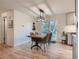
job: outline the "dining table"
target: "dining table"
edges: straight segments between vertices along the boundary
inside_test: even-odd
[[[29,35],[27,36],[31,38],[31,40],[35,42],[35,45],[31,46],[31,50],[34,46],[35,47],[42,49],[40,45],[39,47],[39,43],[43,40],[46,35],[47,34],[40,33],[42,34],[37,34]]]

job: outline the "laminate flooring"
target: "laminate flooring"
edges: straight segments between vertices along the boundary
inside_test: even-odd
[[[55,43],[57,44],[51,44],[46,48],[46,52],[45,52],[39,49],[37,51],[36,48],[31,49],[33,50],[30,49],[31,45],[30,43],[25,43],[27,44],[23,44],[19,46],[13,47],[15,48],[10,47],[6,47],[6,48],[0,45],[0,59],[72,59],[72,46],[69,46],[61,44]],[[43,45],[42,48],[43,50]]]

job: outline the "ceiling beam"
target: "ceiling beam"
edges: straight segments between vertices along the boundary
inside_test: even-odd
[[[26,12],[21,9],[15,9],[23,13],[32,18],[34,17],[34,16]]]
[[[16,1],[17,4],[18,2],[18,6],[19,4],[21,8],[22,7],[26,9],[36,15],[39,15],[34,11],[32,10],[28,7],[24,5],[19,1]]]
[[[54,11],[52,9],[49,4],[47,0],[44,0],[44,2],[52,14],[52,17],[56,16],[55,15]]]
[[[21,9],[17,8],[13,8],[25,14],[30,17],[34,16],[32,15],[31,15],[21,10],[23,8],[24,8],[22,5],[21,6],[17,0],[14,2],[16,2],[16,6],[19,5],[17,6],[22,8]]]
[[[25,6],[22,6],[34,14],[39,16],[36,12]]]
[[[40,4],[42,3],[46,3],[45,4],[48,8],[51,13],[52,13],[52,17],[56,16],[55,15],[54,11],[52,9],[49,4],[47,0],[43,0]],[[34,6],[38,9],[41,7],[38,7],[38,4],[34,2],[33,1]],[[47,14],[46,13],[46,15],[47,15]]]
[[[44,1],[44,0],[42,2],[38,3],[38,4],[33,1],[33,6],[37,8],[39,10],[40,8],[38,5],[45,2]],[[46,12],[45,15],[47,15]],[[39,12],[40,12],[41,11],[39,11]],[[38,14],[38,16],[39,16],[39,15]]]
[[[23,13],[32,18],[35,16],[28,14],[27,12],[20,10],[22,9],[16,9],[19,11]]]

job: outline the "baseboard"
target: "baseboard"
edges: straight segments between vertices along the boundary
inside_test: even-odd
[[[66,44],[69,46],[74,46],[71,44]]]
[[[16,44],[14,44],[14,47],[24,44],[29,42],[30,41],[26,41]]]
[[[56,41],[49,41],[49,43],[56,43]]]

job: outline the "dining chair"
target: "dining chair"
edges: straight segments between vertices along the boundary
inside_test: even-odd
[[[49,35],[48,45],[49,45],[52,37],[52,32],[50,32]]]
[[[31,46],[32,46],[34,42],[33,38],[31,38],[32,44],[31,42]],[[34,35],[36,33],[31,32],[30,35]]]
[[[39,43],[44,45],[44,51],[46,51],[46,47],[48,46],[48,43],[51,39],[52,35],[51,31],[50,33],[46,33],[48,34],[40,41],[41,42]]]

